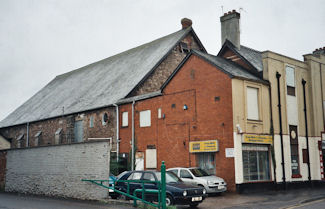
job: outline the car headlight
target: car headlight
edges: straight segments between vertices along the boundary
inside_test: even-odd
[[[207,181],[208,186],[209,185],[213,185],[214,184],[213,181]]]
[[[206,189],[203,189],[203,193],[205,196],[206,192]]]
[[[183,193],[183,196],[187,196],[187,192],[186,189]]]

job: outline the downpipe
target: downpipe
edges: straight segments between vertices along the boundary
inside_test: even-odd
[[[135,134],[134,119],[134,110],[135,100],[133,100],[132,105],[132,143],[131,141],[132,145],[132,150],[131,154],[132,154],[131,159],[132,163],[131,161],[131,169],[133,172],[134,168],[134,144]]]
[[[119,141],[120,143],[119,136],[119,108],[117,104],[113,104],[116,108],[116,141],[117,145],[116,146],[116,152],[117,162],[119,162]]]
[[[277,83],[278,93],[278,105],[279,119],[280,131],[281,145],[282,163],[282,178],[285,191],[287,188],[286,182],[285,169],[284,155],[283,138],[282,121],[281,103],[280,85],[280,80],[281,74],[278,72],[276,72]]]

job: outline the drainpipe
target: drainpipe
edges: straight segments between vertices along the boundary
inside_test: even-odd
[[[279,119],[280,131],[281,145],[282,163],[282,170],[283,176],[282,176],[284,187],[285,191],[286,189],[286,183],[285,170],[284,155],[283,140],[282,123],[281,103],[280,86],[280,80],[281,74],[278,72],[276,72],[277,83],[278,91],[278,103]]]
[[[119,108],[117,104],[113,104],[116,108],[116,128],[117,126],[116,131],[116,141],[117,145],[116,150],[117,162],[119,162]]]
[[[305,125],[306,138],[307,148],[307,154],[308,162],[307,160],[308,170],[308,177],[309,183],[311,186],[311,177],[310,162],[309,147],[308,130],[307,116],[306,101],[306,97],[305,88],[306,82],[303,78],[302,80],[303,89],[304,105],[304,109]]]
[[[274,180],[275,185],[277,181],[276,176],[276,163],[274,153],[274,131],[273,118],[272,101],[271,82],[270,84],[269,82],[269,95],[270,101],[269,105],[270,111],[270,133],[272,136],[272,156],[273,168]]]
[[[131,144],[132,148],[132,151],[131,162],[132,160],[131,165],[131,169],[133,172],[134,168],[134,143],[135,135],[134,120],[134,110],[135,100],[133,100],[132,105],[132,146]]]
[[[29,122],[27,122],[27,127],[26,125],[27,132],[26,143],[26,147],[29,147]]]

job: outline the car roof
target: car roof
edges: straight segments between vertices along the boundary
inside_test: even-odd
[[[196,169],[200,167],[175,167],[171,168],[167,169],[167,170],[178,169]]]

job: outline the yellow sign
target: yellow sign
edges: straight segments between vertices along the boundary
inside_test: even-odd
[[[245,134],[243,140],[244,143],[249,143],[266,144],[272,144],[272,136],[270,135],[259,135]]]
[[[219,151],[218,140],[209,140],[207,141],[194,141],[189,143],[189,147],[190,153],[205,152],[215,152]]]

